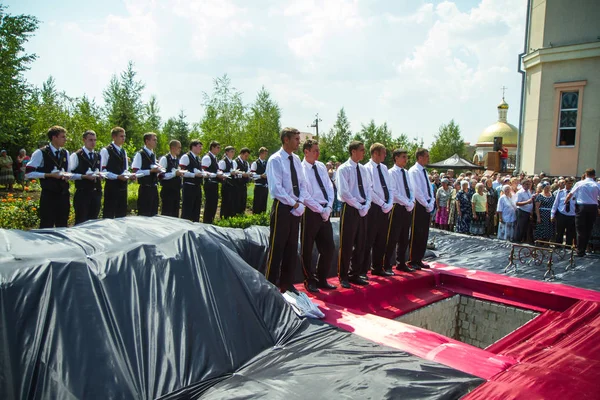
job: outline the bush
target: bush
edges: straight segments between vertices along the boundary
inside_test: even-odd
[[[9,193],[6,198],[1,199],[0,204],[0,228],[7,229],[18,229],[25,230],[39,227],[39,220],[38,213],[39,203],[24,195],[24,197],[16,197],[11,193]]]
[[[255,215],[255,214],[242,215],[216,221],[215,225],[223,227],[240,228],[244,229],[254,225],[263,226],[269,226],[270,218],[269,220],[269,215],[266,211],[265,213]]]

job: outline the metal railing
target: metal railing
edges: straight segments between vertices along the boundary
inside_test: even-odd
[[[546,265],[546,270],[543,279],[554,279],[555,275],[553,267],[554,261],[554,257],[563,260],[569,257],[569,263],[564,271],[567,271],[575,266],[574,257],[575,247],[572,245],[568,245],[537,240],[534,246],[523,244],[512,244],[511,251],[509,257],[509,264],[505,267],[504,272],[506,273],[512,270],[518,273],[518,264],[525,265],[533,265],[537,266]]]

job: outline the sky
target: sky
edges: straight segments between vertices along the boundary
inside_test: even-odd
[[[51,75],[59,89],[74,97],[86,95],[103,105],[102,93],[112,75],[121,73],[131,59],[140,78],[146,85],[143,97],[157,96],[163,122],[183,109],[190,122],[198,122],[203,115],[202,94],[211,91],[216,77],[228,74],[234,87],[243,92],[244,103],[251,104],[263,84],[282,109],[282,126],[292,126],[308,133],[315,130],[309,127],[317,112],[321,118],[320,131],[329,130],[340,108],[344,107],[354,132],[373,118],[377,124],[387,123],[394,136],[404,133],[411,137],[423,138],[426,145],[430,145],[440,126],[454,119],[459,125],[465,140],[474,143],[485,128],[497,120],[497,106],[502,98],[502,86],[507,87],[505,98],[510,106],[508,121],[518,127],[521,78],[518,70],[518,54],[523,50],[526,4],[523,0],[460,0],[455,1],[379,0],[92,0],[3,0],[10,14],[34,14],[42,23],[26,46],[26,51],[36,53],[38,58],[26,74],[28,81],[39,86]]]

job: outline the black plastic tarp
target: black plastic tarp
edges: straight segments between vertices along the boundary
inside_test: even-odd
[[[24,232],[0,230],[0,399],[150,399],[165,396],[169,398],[287,398],[329,398],[333,392],[354,398],[397,398],[397,393],[406,393],[408,398],[457,398],[482,380],[407,354],[382,347],[318,322],[299,319],[271,284],[249,264],[260,265],[264,262],[269,229],[253,228],[245,230],[225,229],[163,217],[131,217],[118,220],[95,221],[75,228]]]

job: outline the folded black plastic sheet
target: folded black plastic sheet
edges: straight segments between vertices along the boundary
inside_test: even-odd
[[[0,399],[150,399],[169,395],[182,398],[203,394],[224,393],[220,398],[234,398],[245,392],[248,398],[263,396],[264,388],[236,382],[240,373],[280,384],[271,388],[272,398],[300,398],[314,378],[325,392],[333,383],[343,393],[356,392],[356,398],[384,398],[393,391],[410,390],[414,398],[445,398],[463,392],[480,380],[448,368],[369,343],[348,333],[334,332],[332,328],[297,318],[275,288],[245,261],[260,264],[264,262],[269,229],[253,228],[245,230],[225,229],[163,217],[133,217],[117,220],[94,221],[75,228],[24,232],[0,230]],[[244,387],[243,392],[222,392],[227,386]],[[359,371],[371,378],[362,380],[355,376]],[[391,380],[386,380],[370,371],[380,371]],[[298,371],[294,380],[285,371]]]
[[[506,241],[453,233],[432,229],[429,238],[434,244],[435,261],[459,267],[477,270],[483,270],[500,274],[505,274],[504,269],[509,263],[509,257],[512,244]],[[555,278],[553,282],[594,290],[600,290],[600,255],[588,255],[582,258],[574,257],[575,264],[574,268],[565,269],[569,266],[570,252],[568,257],[562,260],[554,255],[552,267],[555,273]],[[533,263],[525,264],[518,261],[517,271],[511,270],[505,275],[538,280],[543,280],[547,265],[548,257],[543,264],[537,266]]]

